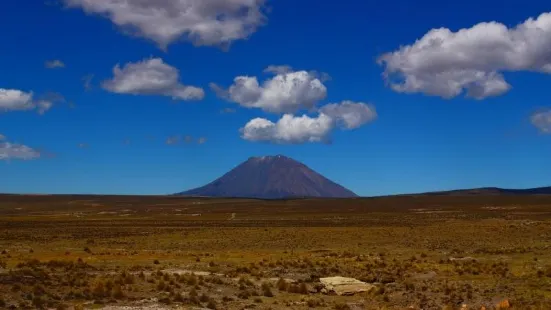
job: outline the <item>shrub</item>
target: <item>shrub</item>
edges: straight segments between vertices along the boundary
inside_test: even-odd
[[[106,289],[104,283],[101,281],[97,281],[94,286],[92,290],[92,295],[97,298],[101,298],[105,296],[106,294]]]
[[[197,279],[196,275],[192,273],[192,274],[187,277],[186,282],[187,284],[191,286],[195,286],[197,283],[198,282]]]
[[[157,289],[158,291],[162,291],[166,289],[166,285],[164,281],[161,280],[157,285]]]
[[[45,302],[40,296],[36,296],[32,299],[32,303],[36,308],[41,309],[45,307]]]
[[[334,309],[337,310],[349,310],[351,309],[349,305],[345,303],[338,303],[334,305]]]
[[[112,294],[113,298],[117,299],[121,299],[125,297],[125,296],[122,290],[120,285],[118,285],[114,287]]]
[[[231,297],[227,296],[223,296],[222,300],[225,302],[230,302],[235,300]]]
[[[159,298],[159,302],[164,303],[162,304],[167,304],[167,305],[172,303],[173,302],[169,299],[171,298],[165,297],[160,299]]]
[[[241,277],[238,282],[241,285],[253,286],[254,284],[249,278],[245,277]]]
[[[196,296],[191,296],[189,297],[189,301],[193,304],[199,305],[200,303],[199,298],[195,295]]]
[[[311,308],[313,308],[318,307],[323,305],[323,301],[318,299],[308,299],[307,301],[307,305]]]
[[[271,290],[271,285],[269,283],[265,282],[261,284],[261,287],[263,296],[268,297],[272,297],[274,296],[272,291]]]
[[[207,295],[203,293],[199,298],[200,301],[203,302],[208,302],[210,299]]]
[[[298,293],[303,294],[308,294],[308,288],[306,284],[305,283],[301,283],[298,287]]]
[[[238,298],[243,299],[248,299],[250,297],[250,293],[246,290],[244,291],[240,291],[237,296]]]
[[[214,300],[212,299],[211,298],[207,304],[207,308],[212,309],[217,309],[217,306]]]
[[[287,291],[289,287],[289,284],[282,278],[280,278],[277,283],[277,287],[279,291]]]

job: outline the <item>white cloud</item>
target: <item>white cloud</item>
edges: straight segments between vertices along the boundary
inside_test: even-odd
[[[286,71],[280,67],[276,68],[273,66],[266,69],[270,72],[280,72],[273,77],[265,81],[260,86],[257,77],[239,76],[234,79],[234,84],[225,90],[215,84],[211,83],[211,87],[219,96],[248,108],[259,108],[267,112],[278,113],[292,113],[302,109],[313,109],[317,103],[325,98],[327,94],[327,90],[325,86],[314,73],[305,71]]]
[[[281,75],[295,71],[291,66],[287,65],[270,65],[265,69],[262,72],[268,74]],[[318,79],[322,82],[330,81],[331,80],[331,76],[327,73],[314,70],[310,70],[309,72],[308,70],[309,75]]]
[[[103,88],[114,93],[138,95],[153,95],[168,96],[174,99],[189,100],[198,100],[203,99],[204,95],[203,89],[198,87],[182,85],[179,81],[179,70],[165,63],[159,58],[149,58],[136,63],[128,63],[123,67],[116,65],[113,70],[113,78],[102,83]]]
[[[197,142],[198,144],[202,144],[206,143],[207,139],[208,138],[203,137],[199,137]]]
[[[64,62],[63,62],[60,60],[50,60],[45,62],[45,67],[49,69],[64,68],[65,66]]]
[[[375,108],[371,105],[359,102],[358,103],[351,101],[344,101],[338,104],[335,103],[326,105],[320,108],[320,112],[330,117],[335,121],[337,125],[345,129],[355,129],[360,127],[363,125],[376,119],[377,115]]]
[[[269,142],[285,144],[299,144],[309,142],[329,142],[330,138],[330,134],[333,128],[333,120],[326,115],[322,114],[315,118],[305,115],[298,117],[289,114],[285,114],[276,124],[264,118],[255,118],[250,121],[240,130],[243,139],[255,142]]]
[[[283,74],[294,71],[293,70],[292,67],[288,65],[270,65],[262,72],[266,73],[279,74]]]
[[[150,39],[155,42],[162,48],[166,48],[170,43],[182,39],[189,41],[198,46],[209,46],[226,45],[236,40],[246,39],[264,23],[266,19],[263,13],[265,0],[123,0],[63,0],[66,6],[80,8],[88,13],[100,15],[108,18],[127,33]]]
[[[502,72],[529,71],[547,73],[551,73],[551,13],[543,13],[537,19],[531,18],[513,28],[497,22],[480,23],[472,27],[454,32],[447,28],[433,29],[413,44],[400,47],[397,51],[384,54],[378,60],[385,68],[384,75],[391,88],[397,92],[410,93],[422,93],[450,99],[465,93],[467,97],[478,99],[500,95],[508,91],[511,87],[504,79]]]
[[[6,136],[5,136],[1,134],[0,135],[0,141],[2,141],[6,140]]]
[[[543,133],[547,134],[551,134],[551,109],[547,109],[547,110],[540,111],[535,113],[531,116],[531,123]]]
[[[29,160],[38,159],[41,154],[37,151],[27,146],[19,144],[15,144],[8,142],[0,142],[0,160],[9,160],[13,159],[18,160]]]
[[[315,117],[311,117],[307,115],[298,116],[294,116],[290,114],[284,114],[276,123],[264,118],[255,118],[248,122],[240,131],[243,139],[254,142],[269,142],[281,144],[301,144],[309,142],[319,142],[328,143],[331,139],[331,133],[338,128],[345,130],[355,129],[375,120],[377,118],[377,114],[373,106],[360,102],[344,101],[340,103],[329,104],[319,109],[319,114]]]
[[[6,89],[0,88],[0,112],[17,111],[26,111],[35,110],[42,114],[53,106],[55,100],[50,100],[46,99],[36,100],[34,98],[33,92],[25,92],[20,90],[12,89]]]

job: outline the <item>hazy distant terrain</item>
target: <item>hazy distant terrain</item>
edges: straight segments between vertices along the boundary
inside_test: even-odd
[[[508,189],[493,187],[485,187],[487,188],[466,189],[435,192],[425,193],[421,195],[551,195],[551,187],[545,187],[522,189]]]

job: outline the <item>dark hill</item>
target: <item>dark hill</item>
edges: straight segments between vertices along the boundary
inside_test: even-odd
[[[551,195],[551,187],[545,187],[522,189],[508,189],[493,187],[484,187],[486,188],[467,189],[446,191],[434,192],[419,194],[422,195],[454,195],[458,196],[473,195],[489,196],[494,195]]]
[[[341,198],[358,197],[353,192],[326,178],[299,162],[285,156],[279,155],[276,156],[252,157],[213,182],[201,187],[176,194],[183,196],[231,197],[241,197],[267,199],[304,198],[308,197]]]

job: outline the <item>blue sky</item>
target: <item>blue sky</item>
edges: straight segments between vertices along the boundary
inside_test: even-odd
[[[249,157],[280,154],[290,156],[363,196],[489,186],[516,188],[550,186],[551,118],[548,88],[551,83],[551,15],[540,15],[551,11],[548,1],[466,1],[454,3],[430,0],[365,1],[345,0],[340,1],[286,0],[258,2],[242,0],[232,2],[252,5],[245,16],[243,7],[215,6],[220,0],[204,1],[213,4],[196,15],[174,17],[173,21],[149,15],[154,8],[140,8],[146,22],[141,23],[134,14],[138,7],[114,8],[111,0],[6,1],[3,5],[0,23],[4,31],[0,56],[0,124],[0,192],[33,193],[164,194],[197,187],[213,180]],[[435,33],[442,41],[423,49],[415,42],[438,27],[450,30]],[[235,77],[257,77],[260,86],[234,84]],[[306,87],[287,89],[277,81],[292,77]],[[216,23],[209,14],[227,14],[229,19]],[[281,66],[276,73],[262,72],[270,66]],[[172,0],[174,7],[196,1]],[[89,90],[84,87],[83,78],[92,77]],[[501,24],[482,27],[474,25],[494,21]],[[47,68],[57,59],[64,67]],[[194,28],[195,36],[187,36],[185,30]],[[112,70],[119,63],[119,77]]]

